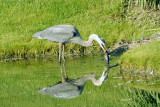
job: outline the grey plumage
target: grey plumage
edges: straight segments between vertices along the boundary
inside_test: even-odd
[[[74,81],[72,84],[71,79],[69,83],[69,81],[67,82],[59,83],[49,87],[39,90],[38,91],[39,93],[49,95],[56,98],[74,98],[82,94],[82,92],[84,88],[84,86],[78,86],[78,84],[74,84]]]
[[[43,31],[38,32],[32,36],[35,38],[45,39],[51,41],[65,43],[73,42],[73,37],[80,39],[82,39],[78,31],[74,26],[68,25],[59,25],[55,26],[48,28]]]
[[[68,79],[67,80],[63,82],[63,81],[49,87],[48,87],[38,90],[39,93],[49,95],[52,97],[57,98],[74,98],[82,94],[82,93],[84,89],[85,83],[89,80],[91,80],[92,81],[94,85],[99,86],[101,85],[107,80],[108,76],[109,69],[108,69],[104,71],[103,71],[102,75],[98,80],[96,76],[96,75],[92,73],[88,74],[85,75],[79,78],[75,79],[72,80]]]

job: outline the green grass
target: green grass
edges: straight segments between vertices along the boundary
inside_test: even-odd
[[[132,40],[141,38],[141,34],[144,29],[157,28],[154,24],[150,24],[147,20],[148,23],[143,25],[133,22],[129,22],[127,18],[123,17],[125,16],[124,12],[126,8],[124,8],[124,4],[119,0],[111,0],[113,1],[107,0],[100,1],[90,0],[83,0],[83,2],[80,0],[60,0],[56,1],[50,0],[23,0],[19,1],[15,0],[9,1],[11,0],[1,0],[0,3],[1,12],[0,17],[1,22],[0,25],[1,30],[0,31],[0,59],[14,57],[19,57],[34,56],[40,54],[53,54],[57,55],[58,51],[58,44],[45,40],[32,39],[32,35],[37,32],[45,29],[52,26],[62,24],[68,24],[76,26],[79,29],[80,33],[85,40],[87,40],[90,34],[96,33],[97,34],[105,39],[108,47],[112,47],[116,43],[121,41],[121,39],[130,41]],[[101,48],[97,45],[93,48],[84,48],[78,45],[73,44],[71,45],[67,45],[66,52],[71,53],[75,51],[80,52],[86,50],[86,52],[94,50],[94,49],[98,50]],[[149,23],[149,27],[148,24]]]
[[[128,51],[122,55],[120,59],[121,63],[121,69],[123,70],[127,69],[129,73],[130,71],[132,72],[136,72],[134,73],[139,72],[137,73],[141,72],[150,73],[151,71],[155,71],[154,72],[153,74],[158,76],[160,73],[160,60],[159,62],[160,56],[160,41],[154,41],[156,42],[145,44],[147,45],[143,45],[134,49]]]

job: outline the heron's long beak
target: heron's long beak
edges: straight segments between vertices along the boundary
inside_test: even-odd
[[[107,67],[109,63],[109,54],[107,50],[106,45],[103,43],[101,43],[101,48],[103,49],[105,56],[106,62],[107,60]]]
[[[101,47],[106,54],[107,49],[105,45],[106,44],[101,43]]]

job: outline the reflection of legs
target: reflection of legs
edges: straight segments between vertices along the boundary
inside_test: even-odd
[[[65,66],[66,62],[65,61],[65,56],[64,52],[65,48],[65,44],[63,44],[62,57],[63,61],[64,61],[63,65],[64,69],[65,77],[68,78],[67,75],[66,69]]]
[[[66,79],[64,75],[63,74],[62,68],[60,64],[60,70],[62,77],[62,83],[67,81],[66,80]]]
[[[63,65],[65,76],[65,78],[68,79],[68,78],[65,65],[65,59]]]
[[[65,48],[65,44],[59,43],[59,66],[60,66],[60,71],[62,76],[62,82],[65,82],[67,78],[68,80],[67,73],[66,73],[66,69],[65,69],[65,55],[64,55],[64,48]],[[61,56],[62,56],[62,59],[63,59],[64,63],[63,63],[64,73],[65,73],[65,76],[63,75],[63,70],[61,65]],[[61,55],[61,54],[63,54]],[[63,49],[63,50],[62,50]]]
[[[64,76],[63,73],[61,63],[61,55],[62,47],[62,43],[59,43],[59,64],[60,70],[62,77],[62,82],[65,82],[66,81]]]

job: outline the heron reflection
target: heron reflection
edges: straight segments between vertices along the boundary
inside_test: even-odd
[[[62,72],[61,71],[62,77],[62,81],[49,87],[48,87],[38,90],[39,93],[49,95],[56,98],[74,98],[82,94],[85,84],[88,80],[91,80],[94,85],[99,86],[103,84],[107,79],[108,78],[109,68],[108,68],[104,70],[100,78],[98,80],[97,77],[94,73],[90,73],[83,76],[79,78],[75,79],[69,79],[69,78],[64,76]]]

